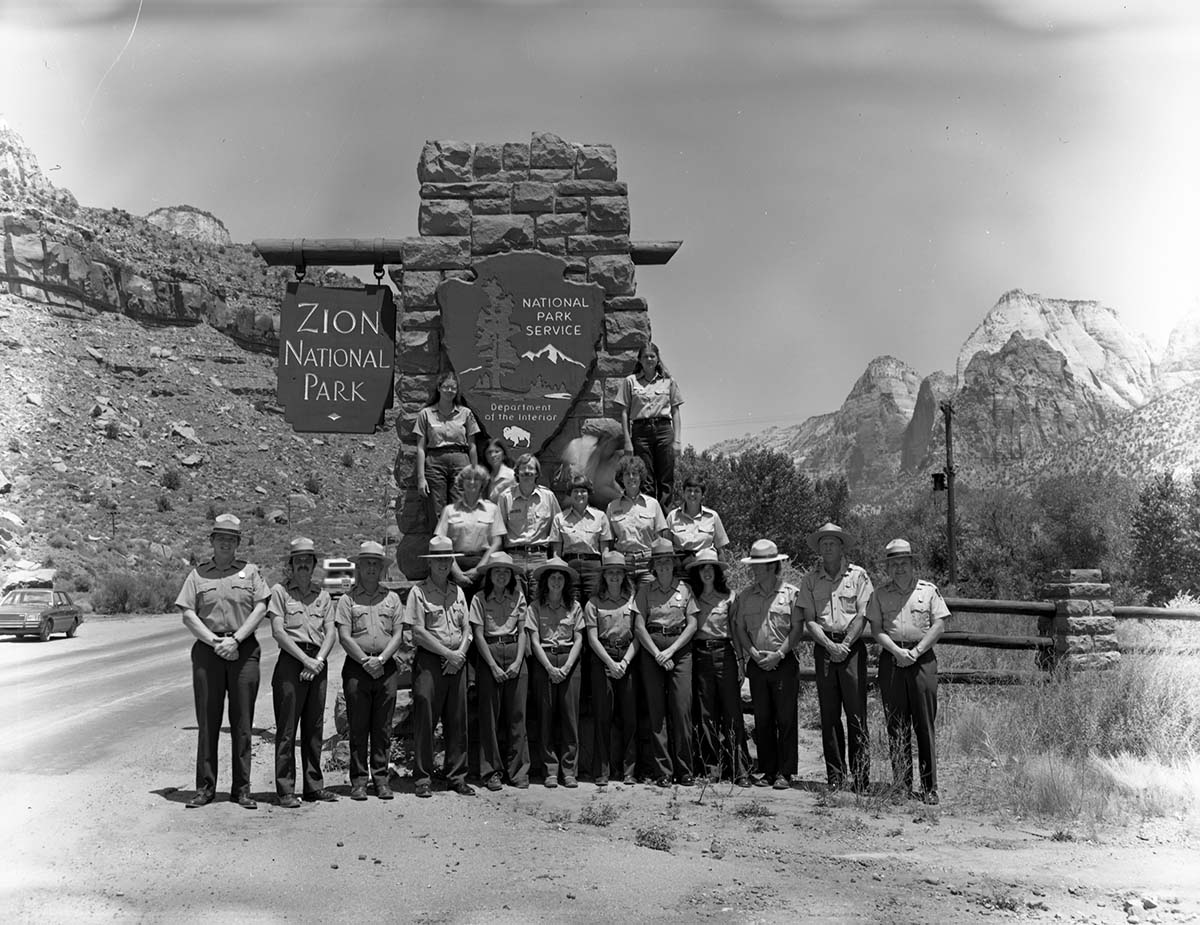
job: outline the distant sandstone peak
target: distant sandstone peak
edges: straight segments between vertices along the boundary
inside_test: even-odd
[[[56,188],[40,168],[37,158],[19,134],[0,117],[0,209],[17,211],[23,208],[36,207],[45,208],[62,217],[73,218],[78,212],[78,202],[69,190]]]
[[[231,235],[221,220],[207,211],[188,205],[157,208],[146,216],[147,221],[159,228],[177,235],[214,245],[228,245],[232,243]]]
[[[846,402],[850,403],[870,395],[888,396],[895,405],[896,410],[908,416],[913,410],[922,378],[919,373],[903,361],[891,356],[883,355],[872,359],[847,396]]]
[[[1167,346],[1158,368],[1160,392],[1165,393],[1200,380],[1200,309],[1187,315],[1178,322],[1170,334]]]
[[[995,354],[1004,348],[1013,333],[1020,332],[1024,338],[1041,340],[1065,356],[1068,369],[1082,382],[1125,410],[1142,406],[1156,394],[1154,362],[1145,338],[1125,327],[1114,310],[1094,301],[1052,299],[1015,289],[1004,294],[959,350],[956,367],[957,385],[963,387],[968,365],[977,353]]]

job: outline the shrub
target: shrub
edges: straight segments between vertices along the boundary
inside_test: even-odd
[[[18,438],[14,436],[9,439],[8,444],[8,451],[15,453],[21,453],[21,444]]]
[[[162,487],[170,491],[176,491],[181,487],[182,481],[182,477],[179,469],[172,467],[163,471],[160,479],[160,483]]]
[[[775,815],[774,811],[764,803],[758,800],[752,800],[749,803],[740,805],[735,809],[734,814],[742,818],[748,818],[771,817]]]
[[[578,823],[601,827],[606,827],[618,818],[619,813],[612,804],[591,802],[579,812]]]
[[[156,500],[156,508],[159,513],[166,512],[173,510],[173,506],[169,498],[165,495],[160,495]]]
[[[218,516],[219,512],[215,505],[210,502],[206,509],[205,516],[208,521],[215,521],[216,517]]]
[[[303,485],[305,491],[311,494],[319,494],[321,490],[321,482],[319,477],[316,472],[311,472],[306,475]]]
[[[635,835],[635,845],[659,851],[669,852],[673,844],[675,836],[671,830],[663,826],[657,825],[649,825],[637,829]]]
[[[48,545],[52,548],[57,549],[62,549],[71,545],[70,540],[61,532],[57,531],[51,534],[47,541]]]
[[[177,575],[161,570],[138,572],[123,571],[110,573],[98,583],[92,595],[92,605],[97,612],[109,614],[122,613],[164,613],[172,611],[181,581]]]
[[[341,464],[346,468],[353,468],[355,460],[352,450],[348,449],[343,452],[340,458]]]
[[[116,439],[120,437],[121,432],[119,423],[114,419],[110,419],[105,426],[104,434],[109,439]]]

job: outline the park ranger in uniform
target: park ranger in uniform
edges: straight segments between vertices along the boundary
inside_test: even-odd
[[[915,797],[929,804],[937,804],[935,720],[937,705],[937,662],[933,647],[944,631],[950,612],[935,584],[915,577],[911,546],[906,539],[894,539],[885,547],[885,568],[889,577],[871,596],[867,613],[871,628],[882,649],[879,662],[878,681],[886,719],[894,786],[903,787]],[[917,738],[921,789],[914,792],[911,750],[914,730]]]
[[[870,751],[867,727],[867,649],[862,637],[866,626],[866,608],[874,587],[864,568],[848,562],[844,554],[847,541],[846,534],[837,524],[827,523],[808,536],[809,547],[820,556],[820,562],[802,578],[798,602],[809,634],[814,642],[814,657],[823,749],[828,785],[833,791],[850,784],[856,792],[864,792],[869,785]],[[842,723],[842,712],[846,717],[846,727]]]

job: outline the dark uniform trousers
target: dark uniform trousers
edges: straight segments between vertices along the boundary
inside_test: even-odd
[[[643,681],[649,725],[653,774],[655,779],[690,776],[693,772],[692,709],[692,647],[690,643],[675,653],[673,669],[668,672],[659,666],[653,655],[643,649],[639,657],[640,671]],[[659,650],[673,645],[676,637],[663,635],[651,629],[651,640]]]
[[[795,775],[798,765],[797,701],[799,689],[799,670],[797,661],[789,653],[774,670],[766,671],[751,659],[747,669],[755,721],[754,735],[757,748],[758,771],[764,776]]]
[[[388,784],[388,767],[392,728],[399,678],[399,673],[394,659],[388,659],[384,664],[384,674],[375,679],[359,664],[347,658],[343,666],[342,679],[350,738],[350,786],[364,786],[372,779],[376,785]]]
[[[198,733],[196,772],[196,790],[215,793],[220,730],[227,696],[232,753],[232,792],[235,796],[250,786],[251,740],[254,707],[260,680],[260,648],[256,638],[252,637],[239,644],[237,660],[228,661],[217,655],[210,646],[198,641],[192,647],[193,684]]]
[[[434,769],[433,732],[439,718],[442,723],[445,751],[444,774],[452,784],[465,783],[467,768],[466,741],[467,719],[467,664],[454,674],[444,675],[441,656],[419,647],[414,651],[413,676],[414,784],[430,784]]]
[[[731,640],[693,640],[695,711],[699,750],[704,772],[710,774],[729,774],[736,778],[749,773],[750,763],[743,718],[737,659]]]
[[[425,500],[426,513],[430,532],[434,529],[438,522],[443,508],[455,499],[454,482],[459,471],[471,464],[465,448],[449,446],[445,448],[425,449],[425,474],[429,492]]]
[[[580,555],[571,554],[563,556],[567,564],[573,568],[579,576],[579,584],[575,596],[582,606],[598,593],[601,576],[601,559],[599,555]]]
[[[878,680],[885,713],[894,783],[911,790],[913,785],[912,742],[914,729],[916,734],[921,785],[925,793],[937,790],[935,724],[937,705],[937,659],[932,649],[919,657],[915,664],[907,667],[898,667],[891,653],[884,651],[879,658]]]
[[[538,710],[539,738],[537,745],[537,757],[544,766],[546,780],[556,780],[560,769],[564,777],[575,777],[577,772],[579,725],[580,668],[578,661],[565,680],[556,684],[551,682],[549,675],[536,658],[531,659],[531,683]],[[545,650],[548,660],[554,667],[563,667],[570,653],[570,645],[558,651]]]
[[[608,677],[604,663],[593,652],[590,657],[591,695],[595,734],[594,758],[595,778],[606,779],[610,777],[630,778],[636,775],[637,744],[636,681],[632,663],[620,680]],[[619,661],[627,650],[627,646],[607,649],[614,661]]]
[[[296,763],[295,759],[297,727],[300,731],[301,764],[304,776],[303,791],[307,795],[324,788],[320,761],[322,748],[328,673],[326,669],[310,681],[303,681],[300,676],[304,666],[285,651],[280,651],[272,679],[272,692],[276,723],[275,771],[277,793],[281,796],[295,792]],[[311,657],[315,657],[320,647],[307,643],[299,645]]]
[[[647,471],[646,482],[647,492],[659,501],[664,510],[668,507],[673,495],[675,462],[673,422],[670,416],[651,419],[640,419],[631,421],[631,440],[634,454],[644,462]]]
[[[479,771],[484,781],[495,774],[502,774],[510,784],[528,783],[530,758],[525,715],[529,677],[528,667],[523,662],[516,678],[497,682],[483,657],[476,662],[476,685],[478,693]],[[516,655],[518,644],[514,637],[495,637],[512,641],[489,641],[489,650],[495,663],[505,668],[511,664]],[[503,752],[500,744],[503,737]]]
[[[870,750],[867,724],[867,652],[865,643],[860,639],[853,646],[848,657],[841,663],[832,661],[824,646],[814,645],[814,658],[824,757],[828,784],[833,787],[841,787],[851,775],[855,789],[865,789],[869,783],[870,769]],[[842,722],[843,710],[846,718],[845,728]],[[836,634],[830,634],[836,642]]]

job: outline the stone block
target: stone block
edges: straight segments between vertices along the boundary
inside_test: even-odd
[[[617,177],[617,162],[615,148],[611,145],[605,144],[579,145],[576,152],[575,171],[575,178],[583,180],[615,181]]]
[[[623,312],[607,314],[604,317],[606,350],[613,353],[624,351],[637,351],[652,338],[649,313]]]
[[[584,234],[587,230],[587,223],[584,215],[571,213],[572,214],[544,214],[537,217],[536,227],[539,238],[546,236],[558,237],[575,234]]]
[[[1107,670],[1117,667],[1120,663],[1120,652],[1114,651],[1107,651],[1082,654],[1074,654],[1066,655],[1059,661],[1060,665],[1070,671],[1090,671]]]
[[[556,195],[555,204],[555,213],[585,213],[587,210],[587,199],[583,197],[566,197]]]
[[[1102,571],[1098,569],[1060,569],[1050,571],[1049,583],[1097,582],[1102,582]]]
[[[543,237],[539,235],[537,241],[537,245],[538,249],[551,254],[562,256],[566,255],[566,237]]]
[[[436,291],[442,280],[441,272],[435,270],[406,270],[401,275],[400,291],[405,314],[403,323],[408,326],[408,315],[415,309],[436,307]]]
[[[438,332],[427,330],[402,330],[397,336],[397,366],[402,375],[414,373],[423,374],[433,374],[438,371],[440,359],[440,336]]]
[[[502,145],[503,167],[507,170],[529,170],[531,163],[531,145],[524,143],[506,143]]]
[[[477,144],[474,151],[473,170],[475,178],[484,178],[491,174],[499,173],[503,168],[503,146],[499,144]]]
[[[63,242],[48,240],[45,244],[45,274],[48,281],[53,280],[80,292],[83,291],[89,263],[77,249]]]
[[[481,199],[471,200],[471,209],[473,214],[480,215],[506,214],[512,211],[512,205],[510,197],[499,199]]]
[[[512,215],[510,216],[475,216],[472,237],[472,252],[477,255],[493,254],[518,249],[530,249],[534,246],[535,224],[532,215]]]
[[[591,234],[574,236],[568,238],[568,251],[573,254],[586,255],[605,253],[629,253],[630,249],[629,238],[627,234]]]
[[[6,256],[10,257],[8,270],[10,274],[33,280],[41,280],[43,276],[46,256],[44,243],[40,233],[32,231],[16,231],[23,226],[13,221],[9,226],[9,233],[6,249]]]
[[[553,211],[554,187],[550,184],[531,182],[519,182],[513,185],[512,202],[512,212],[517,213],[544,213]]]
[[[1087,600],[1102,599],[1107,599],[1111,597],[1111,585],[1104,583],[1098,583],[1077,582],[1075,583],[1051,583],[1044,585],[1041,591],[1041,596],[1045,599],[1054,600],[1066,598],[1071,598]]]
[[[594,376],[605,378],[614,377],[623,377],[632,373],[636,365],[638,350],[609,351],[600,352],[597,357]]]
[[[576,153],[574,145],[553,133],[546,132],[532,134],[530,149],[530,167],[535,169],[542,168],[574,168]]]
[[[1065,598],[1061,598],[1054,601],[1056,615],[1064,617],[1089,616],[1092,614],[1092,606],[1091,601]]]
[[[635,290],[635,272],[633,260],[629,255],[603,255],[588,258],[588,269],[589,279],[603,287],[607,296],[622,295],[632,295]]]
[[[470,201],[451,199],[423,201],[419,207],[418,228],[421,235],[433,235],[462,236],[470,234],[472,209]]]
[[[419,181],[423,183],[447,183],[459,181],[469,181],[471,177],[472,144],[455,141],[426,141],[418,161],[417,174]]]
[[[403,330],[438,330],[442,327],[441,311],[435,307],[427,309],[405,309],[401,317],[401,324]]]
[[[588,228],[592,233],[607,232],[617,232],[628,233],[630,229],[630,216],[628,198],[624,197],[612,197],[599,196],[589,199],[588,220]]]
[[[531,169],[528,173],[528,179],[540,182],[555,183],[567,180],[572,179],[574,175],[574,171],[570,169],[552,168],[554,169]]]
[[[611,411],[622,386],[623,377],[629,373],[624,374],[619,374],[600,380],[603,384],[603,396],[606,407]]]
[[[627,184],[620,181],[581,180],[566,180],[556,184],[556,192],[557,196],[576,197],[607,196],[628,196]]]
[[[442,271],[443,279],[460,279],[475,280],[477,273],[472,267],[471,269],[455,269]]]
[[[1111,616],[1080,616],[1072,617],[1060,616],[1053,620],[1052,629],[1053,635],[1110,635],[1116,633],[1116,619]]]
[[[576,416],[583,420],[591,420],[604,415],[605,410],[603,401],[598,401],[578,400],[572,409],[572,416]]]
[[[1113,602],[1111,598],[1098,598],[1091,601],[1092,614],[1098,616],[1112,615],[1113,611]]]
[[[435,237],[433,238],[405,238],[401,245],[402,262],[406,272],[414,270],[429,270],[463,268],[470,266],[471,244],[471,237]]]
[[[506,197],[509,193],[509,184],[498,182],[463,182],[459,183],[423,183],[419,189],[420,199],[481,199]]]
[[[648,311],[648,303],[646,299],[642,297],[630,296],[621,296],[605,299],[604,304],[605,312],[620,311]]]
[[[84,282],[84,292],[93,302],[111,310],[119,310],[120,304],[120,294],[115,275],[110,267],[101,263],[91,263],[88,268],[87,276]]]

